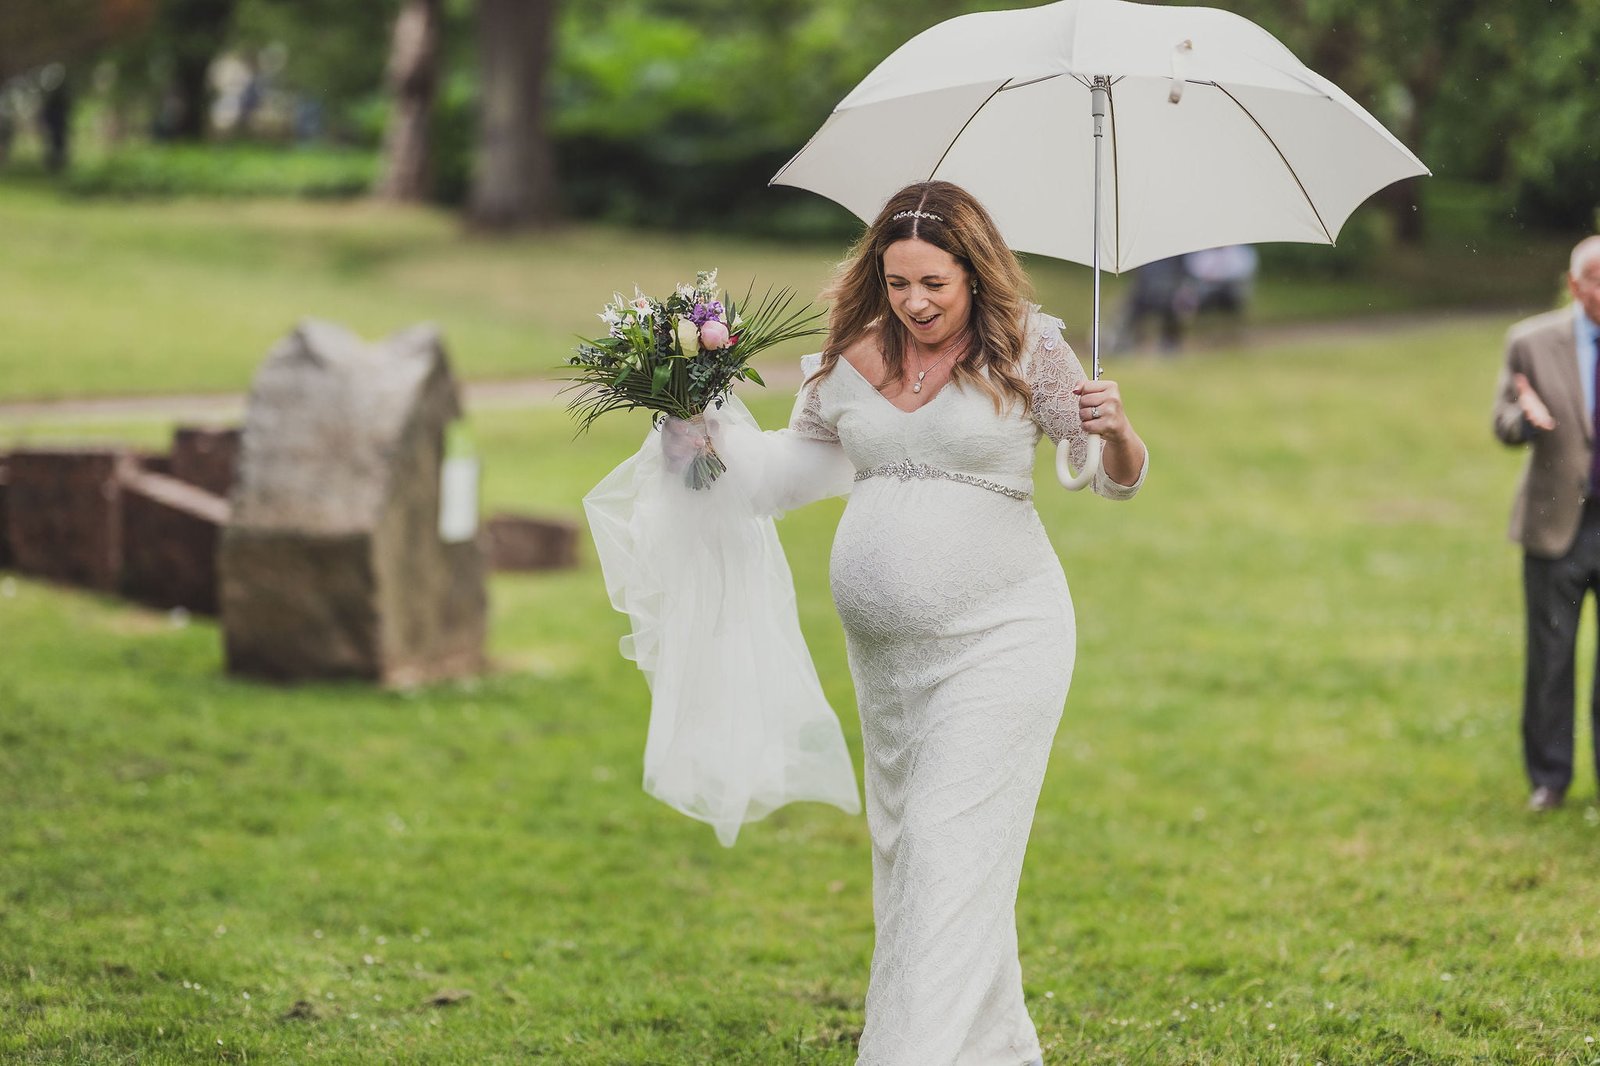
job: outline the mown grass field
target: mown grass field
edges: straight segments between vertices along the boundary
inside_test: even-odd
[[[1147,492],[1126,506],[1045,491],[1039,503],[1067,566],[1080,616],[1080,663],[1035,827],[1019,908],[1027,991],[1051,1063],[1588,1063],[1600,1060],[1600,815],[1586,758],[1569,808],[1543,819],[1523,814],[1516,727],[1520,626],[1516,553],[1499,537],[1516,459],[1491,445],[1483,422],[1499,331],[1479,326],[1384,340],[1118,367],[1155,458]],[[478,681],[392,694],[351,686],[270,689],[223,678],[216,629],[11,576],[0,590],[0,1058],[21,1063],[289,1062],[851,1063],[871,945],[868,850],[863,821],[818,807],[791,808],[748,830],[732,851],[637,787],[647,701],[642,680],[614,651],[622,629],[591,563],[573,573],[494,580],[494,673]],[[575,515],[580,494],[636,444],[640,426],[618,419],[577,444],[558,409],[480,414],[488,504]],[[853,747],[859,744],[841,637],[824,589],[828,542],[840,505],[825,503],[783,521],[807,636]],[[784,398],[760,397],[758,415],[781,419]]]

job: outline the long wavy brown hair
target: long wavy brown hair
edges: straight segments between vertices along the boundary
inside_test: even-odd
[[[875,331],[885,367],[880,389],[903,377],[910,334],[891,307],[883,265],[884,252],[897,241],[920,238],[955,257],[976,284],[962,354],[952,366],[952,381],[974,385],[990,395],[998,411],[1019,399],[1027,412],[1031,396],[1019,369],[1024,339],[1024,320],[1031,304],[1032,287],[1014,253],[1007,247],[988,211],[969,193],[951,182],[931,181],[909,185],[891,197],[839,267],[821,297],[831,305],[820,373],[830,373],[849,346]]]

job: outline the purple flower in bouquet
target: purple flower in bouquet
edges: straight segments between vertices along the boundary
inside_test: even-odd
[[[823,315],[807,307],[790,311],[794,296],[788,288],[754,301],[750,292],[737,303],[725,295],[717,299],[715,270],[698,274],[693,285],[680,285],[662,302],[636,291],[632,300],[617,294],[599,316],[609,329],[605,337],[583,340],[570,360],[572,388],[580,391],[568,408],[579,421],[579,433],[607,410],[642,408],[652,411],[658,423],[667,416],[702,425],[705,410],[721,406],[738,379],[764,384],[748,360],[769,346],[826,331],[816,324]],[[685,472],[685,482],[695,489],[707,488],[726,469],[707,436]]]

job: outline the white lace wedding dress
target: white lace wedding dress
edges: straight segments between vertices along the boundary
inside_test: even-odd
[[[914,412],[897,409],[845,361],[803,385],[788,430],[759,435],[733,411],[715,431],[737,490],[760,513],[853,487],[830,557],[832,593],[844,628],[862,725],[868,822],[873,848],[876,937],[859,1059],[860,1066],[1021,1066],[1041,1055],[1023,997],[1013,910],[1030,826],[1075,661],[1075,619],[1064,573],[1031,501],[1033,465],[1040,436],[1069,441],[1080,465],[1087,445],[1072,387],[1085,376],[1052,318],[1031,316],[1022,370],[1033,395],[1030,415],[1015,404],[1002,415],[986,393],[949,384]],[[1142,485],[1144,471],[1130,487],[1099,474],[1093,486],[1100,495],[1126,499]]]

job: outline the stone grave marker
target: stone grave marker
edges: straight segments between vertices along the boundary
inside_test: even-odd
[[[487,605],[484,562],[475,537],[476,500],[445,509],[445,438],[463,414],[440,336],[430,327],[415,327],[371,345],[331,322],[306,321],[272,350],[254,378],[240,444],[231,513],[219,553],[222,619],[228,668],[237,673],[285,681],[338,677],[364,678],[390,685],[411,685],[482,669]]]

